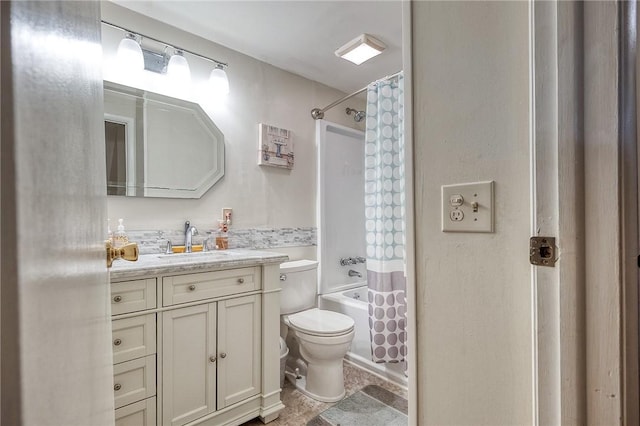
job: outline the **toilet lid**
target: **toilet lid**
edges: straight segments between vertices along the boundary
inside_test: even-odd
[[[315,335],[334,335],[349,332],[354,326],[354,320],[350,317],[340,313],[314,308],[288,316],[288,319],[291,325],[297,329]]]

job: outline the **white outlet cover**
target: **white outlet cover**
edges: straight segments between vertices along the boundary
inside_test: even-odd
[[[449,185],[444,185],[441,187],[442,197],[442,232],[470,232],[489,233],[494,232],[494,181],[479,182]],[[453,203],[452,200],[458,200],[458,196],[462,197],[463,201],[461,205],[452,205],[460,203]],[[477,203],[477,212],[473,211],[473,203]],[[462,216],[462,220],[455,220],[453,219]]]

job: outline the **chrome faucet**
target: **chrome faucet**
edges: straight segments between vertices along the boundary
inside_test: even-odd
[[[348,271],[348,275],[351,277],[357,276],[357,277],[361,278],[362,276],[363,275],[359,272],[351,269]]]
[[[192,251],[192,239],[193,235],[197,235],[199,233],[198,232],[194,225],[193,227],[188,220],[185,223],[185,252],[187,253],[191,253]]]

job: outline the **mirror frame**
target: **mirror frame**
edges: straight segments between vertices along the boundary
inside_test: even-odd
[[[136,97],[145,101],[149,100],[192,110],[196,116],[218,139],[217,147],[214,148],[216,156],[216,168],[204,176],[198,188],[193,189],[148,187],[144,185],[139,185],[136,177],[134,186],[130,187],[129,183],[133,179],[127,178],[126,196],[130,197],[151,198],[200,198],[224,177],[225,169],[225,139],[223,133],[198,103],[168,96],[153,92],[124,85],[110,81],[104,79],[104,91]],[[104,111],[104,121],[124,123],[122,118]],[[136,129],[126,128],[127,139],[135,135]],[[131,173],[133,168],[131,160],[127,159],[127,176]],[[127,141],[127,152],[135,152],[135,148]],[[146,131],[142,131],[144,138],[143,143],[145,147],[150,142],[146,140]],[[146,128],[146,122],[134,124],[138,127]],[[129,126],[136,121],[132,117],[128,122]]]

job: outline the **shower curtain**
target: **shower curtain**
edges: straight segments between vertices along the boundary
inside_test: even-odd
[[[367,90],[367,112],[365,142],[365,197],[367,269],[369,322],[372,348],[372,361],[377,362],[398,362],[404,360],[406,355],[406,328],[405,227],[403,109],[403,74],[396,78],[372,83]]]

